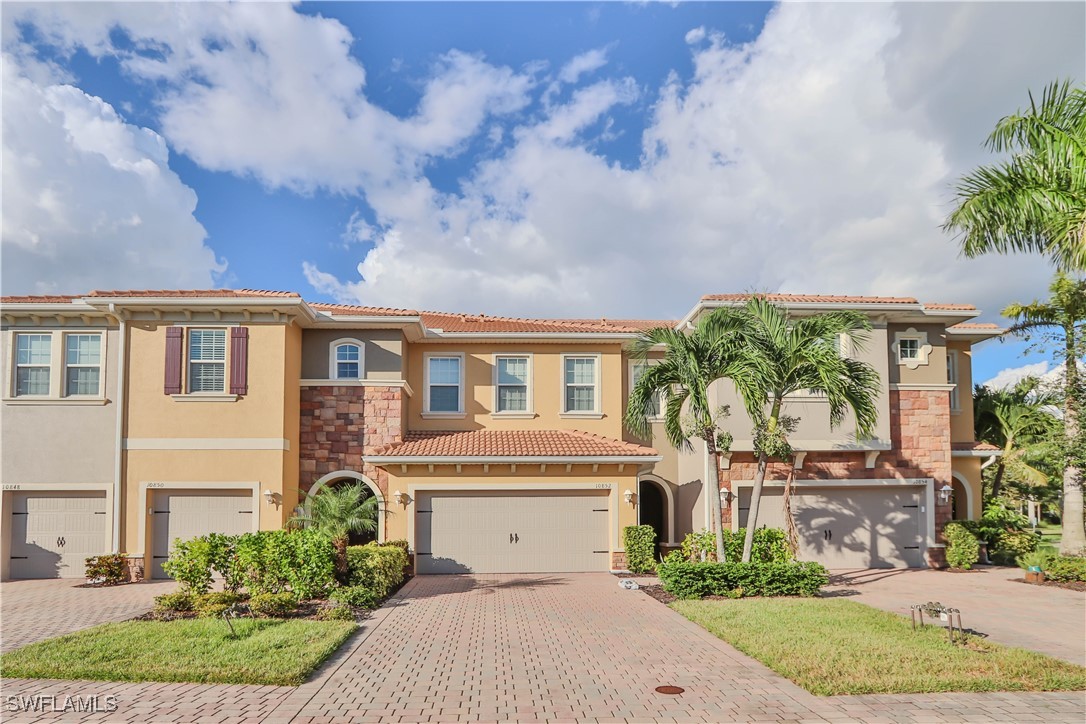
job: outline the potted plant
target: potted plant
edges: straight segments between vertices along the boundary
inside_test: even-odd
[[[1037,550],[1020,556],[1017,560],[1018,565],[1025,571],[1025,579],[1027,583],[1043,583],[1045,579],[1044,569],[1048,564],[1052,557],[1052,553]]]

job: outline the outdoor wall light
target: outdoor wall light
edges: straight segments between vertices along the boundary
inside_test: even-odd
[[[950,500],[953,493],[953,488],[949,485],[945,485],[939,489],[940,501],[945,504]]]
[[[263,496],[265,500],[268,504],[274,504],[274,493],[269,489],[263,490]]]
[[[631,490],[627,489],[623,495],[624,499],[627,504],[632,504],[634,496],[634,494]]]
[[[395,503],[399,505],[406,505],[406,495],[397,489],[392,495],[392,498]]]

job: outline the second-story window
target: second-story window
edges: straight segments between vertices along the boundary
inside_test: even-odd
[[[100,334],[70,334],[66,336],[65,365],[65,392],[66,396],[91,395],[96,396],[100,393],[101,351],[102,338]]]
[[[50,334],[17,334],[16,339],[16,371],[15,396],[47,396],[50,391],[51,347],[52,338]]]
[[[659,393],[655,393],[646,406],[645,411],[645,416],[650,419],[659,418],[661,415],[661,401]],[[637,384],[642,376],[649,367],[649,363],[643,362],[633,362],[631,367],[630,382],[631,391]]]
[[[335,379],[357,379],[361,377],[361,346],[354,343],[342,343],[335,346],[335,358],[334,375]]]
[[[593,413],[598,412],[598,356],[575,356],[564,356],[563,368],[563,413]]]
[[[899,361],[918,360],[920,356],[920,340],[916,338],[904,337],[898,340]]]
[[[950,392],[950,407],[952,411],[960,411],[960,402],[958,380],[958,352],[954,350],[947,351],[947,371],[948,383],[954,385]]]
[[[499,356],[495,358],[496,392],[495,412],[502,413],[529,412],[530,381],[530,358],[526,356]]]
[[[461,404],[462,374],[462,358],[458,356],[432,356],[427,358],[427,368],[426,412],[439,413],[462,413]]]
[[[225,393],[226,347],[226,331],[222,329],[194,329],[189,331],[189,350],[188,385],[190,393]]]

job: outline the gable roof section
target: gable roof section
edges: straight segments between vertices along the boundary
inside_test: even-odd
[[[319,303],[308,303],[312,309],[334,315],[361,316],[417,317],[420,313],[414,310],[394,308],[341,304]]]
[[[438,312],[422,312],[421,316],[424,323],[428,328],[451,334],[561,333],[570,333],[619,334],[630,335],[638,333],[642,328],[628,324],[629,320],[585,319],[516,318],[485,315],[474,315]]]
[[[731,293],[729,294],[711,294],[702,296],[701,301],[723,301],[744,302],[752,298],[759,298],[772,302],[806,304],[919,304],[917,299],[909,297],[853,296],[774,293]]]
[[[652,462],[661,459],[656,450],[632,443],[576,430],[474,430],[470,431],[414,431],[406,433],[403,441],[380,448],[364,458],[368,462],[402,463],[413,462],[451,463],[514,462],[521,461],[544,462],[551,460],[567,462]]]
[[[206,290],[95,290],[84,296],[88,298],[161,298],[165,299],[208,298],[275,298],[300,299],[300,295],[294,292],[245,289],[238,290],[226,289],[210,289]]]

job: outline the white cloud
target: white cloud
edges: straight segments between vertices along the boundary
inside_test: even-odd
[[[706,38],[706,30],[704,26],[699,26],[699,27],[692,29],[685,34],[684,38],[685,42],[692,45],[699,43]]]
[[[1044,378],[1049,373],[1051,365],[1047,360],[1035,363],[1003,369],[991,378],[981,384],[992,389],[1010,389],[1020,381],[1028,377]],[[1054,371],[1059,372],[1058,368]]]
[[[927,300],[975,302],[992,312],[1011,300],[1041,294],[1050,270],[1037,258],[961,260],[953,243],[940,229],[954,179],[984,157],[978,148],[996,119],[1024,103],[1026,90],[1081,71],[1084,9],[1074,4],[785,4],[775,7],[756,41],[736,47],[710,28],[687,33],[695,73],[646,92],[629,79],[601,78],[552,105],[553,90],[534,88],[536,69],[516,71],[493,66],[478,56],[450,51],[438,61],[417,110],[408,118],[395,117],[365,99],[365,71],[350,54],[351,34],[334,19],[300,16],[287,6],[209,5],[123,7],[123,23],[139,45],[158,43],[172,50],[149,59],[120,54],[130,73],[163,80],[171,90],[161,98],[163,131],[172,143],[206,167],[255,177],[270,186],[360,192],[375,212],[374,243],[353,272],[305,267],[313,287],[342,299],[374,304],[532,314],[680,315],[700,292],[752,289],[917,295]],[[655,101],[643,135],[641,162],[619,166],[600,151],[612,109],[648,95]],[[455,194],[438,192],[424,176],[428,158],[457,155],[480,133],[508,145],[477,160]],[[86,45],[96,54],[115,52],[94,9],[79,8],[79,31],[44,22],[58,42]],[[604,67],[605,54],[571,60],[559,74],[577,80]],[[1008,53],[991,38],[1013,32],[1017,52]],[[536,91],[543,101],[540,113],[521,115]]]
[[[169,169],[166,142],[152,131],[125,123],[109,104],[70,85],[51,83],[40,66],[32,69],[43,85],[21,74],[19,60],[5,53],[3,57],[3,176],[2,241],[4,294],[88,291],[93,288],[168,287],[207,287],[223,269],[204,242],[206,232],[193,216],[197,196]]]
[[[574,57],[563,66],[558,74],[558,78],[562,83],[571,84],[578,82],[583,75],[590,73],[606,65],[607,61],[608,48],[596,48]]]

